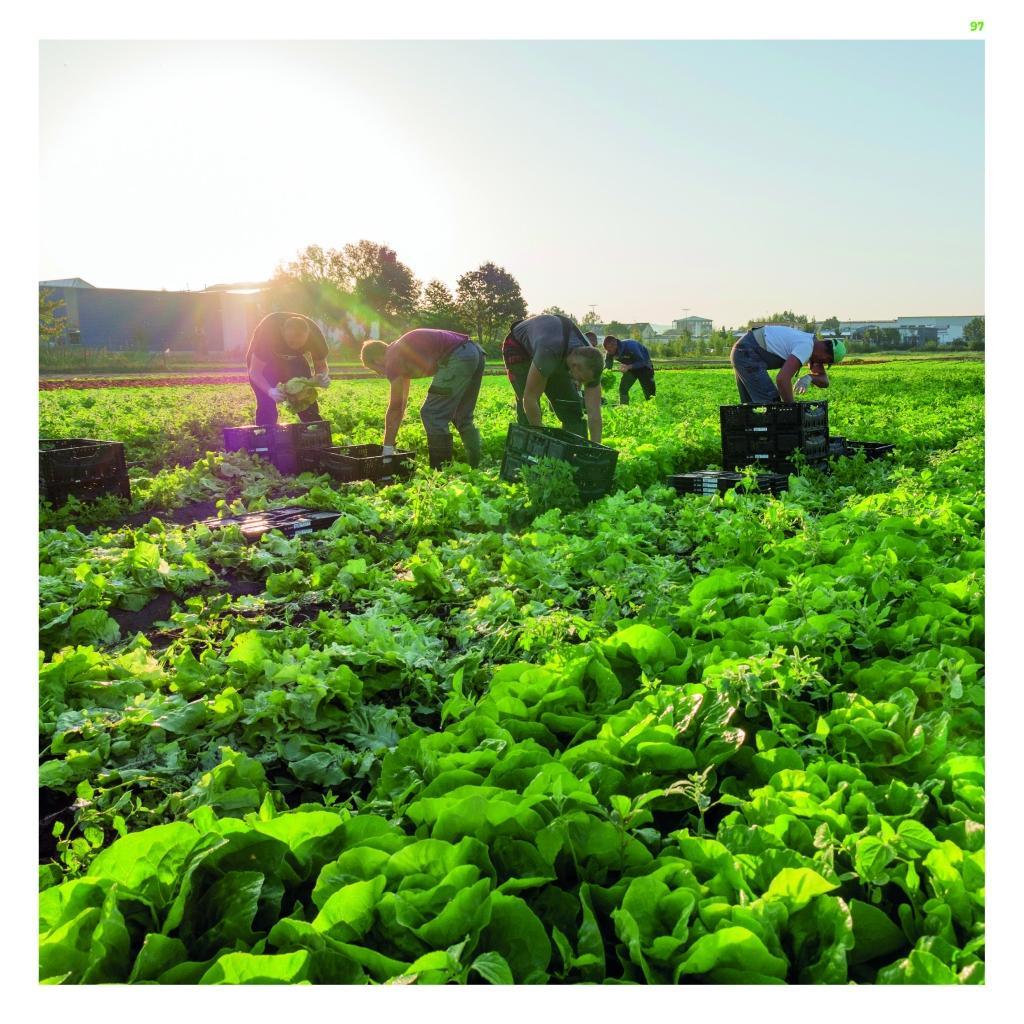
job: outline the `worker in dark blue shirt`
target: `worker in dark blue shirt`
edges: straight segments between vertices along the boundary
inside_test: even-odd
[[[648,349],[640,342],[633,340],[621,340],[612,335],[604,337],[604,347],[606,354],[606,369],[611,369],[614,361],[619,362],[623,372],[619,390],[620,403],[627,406],[629,399],[629,392],[634,382],[639,381],[646,401],[652,399],[655,395],[654,369]]]

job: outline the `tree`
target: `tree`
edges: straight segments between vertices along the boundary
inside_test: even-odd
[[[601,316],[591,309],[578,324],[583,328],[590,327],[601,323]]]
[[[498,354],[499,346],[506,336],[510,322],[526,317],[527,309],[518,281],[503,268],[488,261],[475,270],[469,271],[460,276],[457,283],[457,301],[460,314],[478,342],[490,354]]]
[[[417,320],[424,327],[456,331],[468,333],[466,324],[456,301],[448,287],[440,280],[431,280],[424,288],[422,301],[417,314]]]
[[[840,330],[840,322],[838,318],[839,317],[831,316],[824,320],[821,326],[823,331],[837,334]]]
[[[271,283],[271,302],[278,307],[337,322],[349,314],[365,327],[374,321],[385,321],[396,327],[408,324],[414,316],[420,295],[420,283],[392,249],[382,244],[362,240],[347,244],[340,250],[311,245],[300,251],[293,261],[279,266]]]
[[[279,265],[275,276],[291,278],[308,283],[331,283],[340,288],[344,288],[346,280],[345,261],[342,253],[334,249],[325,249],[318,245],[310,245],[299,252],[294,260],[285,265]]]
[[[408,323],[414,315],[420,295],[421,285],[409,268],[399,260],[395,251],[387,246],[365,240],[343,246],[342,257],[345,289],[355,295],[361,304],[370,308],[384,318],[399,324]]]
[[[64,305],[63,298],[53,298],[53,290],[48,288],[40,288],[39,293],[39,343],[55,343],[60,340],[64,333],[66,325],[66,317],[59,312]]]
[[[347,276],[342,252],[335,249],[326,249],[318,245],[310,245],[297,253],[294,260],[278,266],[270,283],[267,296],[272,308],[302,313],[315,319],[337,322],[343,318],[346,311],[358,304],[347,288]]]
[[[769,316],[758,320],[749,320],[747,326],[748,328],[770,324],[779,324],[793,327],[800,330],[813,332],[814,328],[813,318],[803,314],[797,314],[790,310],[773,313]]]
[[[985,317],[974,317],[964,328],[963,333],[963,338],[973,350],[976,348],[980,349],[984,348],[985,336]]]
[[[612,335],[624,338],[628,336],[629,330],[628,325],[622,322],[613,320],[606,325],[606,333]]]
[[[546,308],[542,312],[542,314],[563,316],[578,324],[579,322],[576,317],[575,317],[557,305],[553,305]]]

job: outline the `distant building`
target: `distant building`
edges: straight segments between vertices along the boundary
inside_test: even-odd
[[[895,329],[899,331],[901,340],[905,342],[918,342],[932,339],[941,344],[948,344],[954,341],[962,340],[964,327],[973,320],[976,316],[903,316],[893,319],[846,321],[840,321],[840,336],[854,337],[867,328]]]
[[[685,331],[694,340],[701,340],[710,337],[713,332],[713,320],[697,316],[690,316],[673,320],[671,328],[658,335],[658,341],[672,341],[682,337]]]
[[[592,324],[580,327],[583,332],[593,332],[598,338],[599,345],[604,337],[610,334],[624,338],[633,338],[639,336],[640,340],[645,342],[657,339],[657,332],[653,325],[648,322],[623,324],[617,322],[615,331],[611,331],[612,323]]]
[[[264,313],[263,285],[225,285],[199,291],[168,291],[98,288],[79,278],[41,281],[38,287],[64,303],[56,312],[65,322],[64,342],[85,347],[118,350],[228,352],[244,350],[255,325]]]

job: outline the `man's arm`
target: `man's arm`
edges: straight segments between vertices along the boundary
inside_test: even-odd
[[[809,371],[810,382],[820,388],[828,388],[830,384],[825,365],[817,362],[811,362],[808,367]]]
[[[399,428],[404,418],[407,404],[409,389],[409,378],[401,377],[390,381],[390,396],[385,418],[385,428],[383,442],[384,446],[394,446]]]
[[[261,361],[258,356],[254,353],[251,358],[249,368],[249,378],[257,389],[269,395],[272,387],[267,380],[263,372],[267,364]]]
[[[547,383],[547,377],[540,372],[535,364],[531,364],[526,381],[522,402],[525,416],[530,425],[536,427],[542,427],[542,416],[540,404],[540,398],[543,394]]]
[[[591,440],[597,443],[601,442],[603,425],[602,421],[601,400],[602,394],[600,386],[596,385],[584,388],[584,404],[587,412],[588,430]]]
[[[786,360],[776,377],[776,383],[782,402],[789,403],[794,402],[793,391],[793,377],[802,365],[801,361],[795,356],[790,355]]]

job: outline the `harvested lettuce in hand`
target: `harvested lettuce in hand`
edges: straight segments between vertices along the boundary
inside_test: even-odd
[[[317,402],[317,390],[311,378],[295,377],[279,386],[286,396],[286,403],[293,412],[298,413]]]

